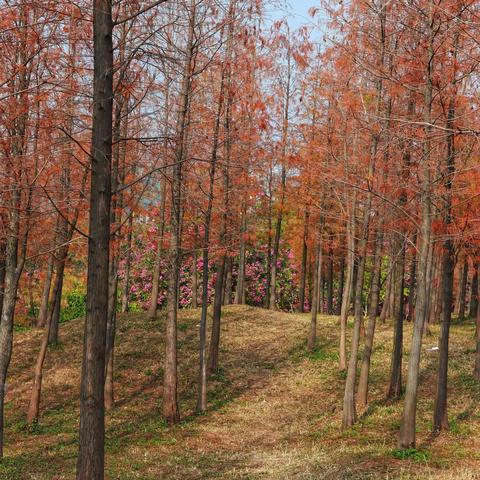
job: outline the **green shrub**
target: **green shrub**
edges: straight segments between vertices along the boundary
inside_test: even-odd
[[[79,318],[84,316],[86,312],[86,294],[78,289],[76,288],[70,292],[66,296],[67,304],[65,308],[61,312],[61,322],[67,322],[74,319]]]

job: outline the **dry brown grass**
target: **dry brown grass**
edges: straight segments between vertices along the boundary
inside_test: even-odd
[[[194,416],[197,348],[198,311],[182,311],[179,319],[181,424],[171,429],[165,427],[161,418],[163,335],[163,318],[151,323],[143,314],[128,314],[119,317],[116,365],[116,408],[107,417],[107,479],[170,479],[174,480],[213,479],[406,479],[468,480],[480,478],[479,399],[480,387],[470,376],[473,359],[473,326],[467,323],[452,328],[452,353],[450,383],[450,417],[453,431],[436,438],[429,435],[433,405],[436,353],[424,352],[418,419],[418,450],[405,455],[394,449],[402,402],[385,402],[384,396],[388,375],[392,336],[391,324],[379,325],[372,369],[371,403],[356,426],[341,432],[341,405],[344,379],[337,369],[337,325],[335,317],[321,317],[319,324],[320,346],[314,354],[306,355],[304,341],[308,327],[308,317],[239,306],[225,307],[222,330],[221,371],[209,382],[209,410],[206,415]],[[6,414],[6,460],[0,468],[1,479],[74,479],[78,419],[78,394],[82,325],[78,320],[61,326],[61,346],[49,352],[46,367],[41,422],[32,432],[27,428],[24,420],[34,358],[39,344],[40,331],[16,333]],[[425,339],[425,346],[435,345],[437,329],[432,327],[433,334]],[[407,325],[405,336],[408,345],[411,329]]]

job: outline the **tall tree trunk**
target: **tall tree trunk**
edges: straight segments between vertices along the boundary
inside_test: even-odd
[[[202,250],[203,265],[202,270],[202,304],[199,334],[199,381],[197,405],[196,408],[198,412],[202,412],[206,410],[207,406],[207,371],[206,338],[208,299],[209,254],[211,221],[213,206],[215,178],[218,156],[220,124],[224,101],[225,79],[225,68],[223,68],[221,77],[217,111],[213,135],[213,141],[209,177],[209,187],[207,207],[205,215],[204,226],[204,234]],[[215,303],[217,300],[217,285],[215,287]],[[217,272],[217,284],[219,279],[219,272]]]
[[[225,283],[224,292],[224,305],[230,305],[232,302],[232,272],[233,260],[231,256],[228,256],[226,265]]]
[[[285,101],[283,115],[282,138],[282,162],[281,171],[280,194],[280,203],[279,203],[273,248],[270,277],[270,296],[268,305],[270,309],[276,309],[277,299],[276,291],[277,271],[277,265],[279,257],[280,241],[286,193],[286,179],[287,145],[289,125],[290,86],[291,80],[291,53],[288,46],[287,59],[287,73],[286,84]]]
[[[392,355],[390,373],[390,380],[387,392],[387,398],[400,398],[402,391],[402,368],[403,346],[403,331],[404,309],[404,298],[403,294],[404,284],[405,246],[402,233],[397,233],[395,241],[396,251],[395,256],[394,273],[392,282],[396,296],[395,309],[393,313],[395,322],[394,329],[394,334]]]
[[[421,171],[422,190],[421,199],[421,209],[420,242],[418,266],[417,291],[417,297],[410,354],[409,359],[404,408],[401,421],[398,443],[399,448],[408,448],[415,447],[416,439],[416,419],[417,397],[419,377],[419,369],[423,332],[424,325],[426,318],[428,301],[427,297],[428,285],[429,253],[431,241],[431,221],[430,170],[429,161],[431,154],[431,143],[430,139],[432,128],[431,123],[433,96],[432,68],[435,54],[433,45],[435,22],[433,14],[433,8],[431,4],[427,26],[429,38],[428,52],[428,60],[426,65],[427,75],[425,90],[425,111],[424,115],[425,127],[425,137],[423,145],[423,167]]]
[[[471,293],[469,309],[469,318],[476,318],[478,307],[478,270],[479,270],[478,265],[474,265],[474,271],[472,279],[471,288]]]
[[[12,191],[12,201],[11,210],[9,213],[9,236],[7,237],[5,263],[5,275],[3,295],[3,302],[0,323],[0,459],[3,458],[4,432],[4,405],[6,390],[6,384],[7,374],[12,352],[13,342],[13,319],[15,311],[18,285],[21,272],[23,269],[23,261],[19,260],[18,253],[19,236],[20,216],[19,212],[21,199],[21,192],[18,186]]]
[[[323,244],[322,231],[319,233],[320,237],[320,245],[321,247],[319,252],[318,267],[316,271],[318,285],[317,292],[317,313],[323,313],[324,298],[323,289],[324,284],[323,265]]]
[[[221,312],[223,301],[223,295],[226,277],[225,272],[228,255],[228,225],[230,214],[229,210],[230,206],[230,167],[232,142],[231,133],[231,126],[233,99],[232,92],[232,74],[234,31],[234,24],[236,0],[230,0],[228,16],[228,33],[226,51],[225,85],[226,97],[226,104],[224,120],[224,130],[225,134],[223,172],[223,216],[219,242],[225,253],[219,261],[217,269],[217,278],[215,286],[211,337],[208,362],[208,373],[216,372],[218,368],[220,341]],[[245,296],[245,287],[243,293]]]
[[[467,255],[465,255],[464,260],[462,271],[457,303],[458,307],[457,312],[459,321],[465,319],[466,301],[466,292],[467,288],[468,272],[469,268]]]
[[[236,288],[234,304],[241,304],[245,303],[245,274],[246,252],[246,242],[245,238],[246,232],[246,213],[246,201],[244,201],[242,211],[241,218],[240,241],[240,248],[238,268],[237,284]]]
[[[388,313],[390,302],[391,293],[393,280],[393,269],[391,265],[389,265],[389,270],[387,275],[386,284],[385,295],[383,300],[382,309],[380,315],[380,322],[385,323]]]
[[[50,315],[46,315],[46,322],[44,331],[42,337],[40,348],[37,357],[34,372],[34,378],[27,415],[27,423],[31,425],[38,421],[41,396],[42,383],[43,377],[43,367],[46,355],[48,349],[50,328],[52,316]]]
[[[65,265],[67,254],[65,253],[66,247],[62,247],[59,252],[56,264],[56,271],[54,293],[52,300],[52,304],[49,313],[50,318],[49,320],[50,324],[49,333],[49,344],[53,345],[57,345],[58,343],[59,328],[61,312],[61,301],[63,289],[64,273]]]
[[[333,261],[333,251],[330,246],[329,253],[328,265],[327,286],[327,311],[328,315],[334,315],[333,308],[333,278],[334,274],[333,272],[334,268]]]
[[[3,308],[3,304],[5,285],[6,263],[6,242],[2,241],[0,244],[0,320],[1,318],[1,313]]]
[[[416,280],[416,271],[417,261],[416,252],[416,248],[414,248],[412,253],[412,257],[411,259],[409,276],[410,278],[409,286],[408,303],[408,307],[407,320],[412,321],[414,317],[415,296]],[[417,236],[416,231],[413,238],[412,244],[416,247],[417,240]]]
[[[313,287],[311,307],[310,311],[311,317],[310,328],[307,343],[307,350],[311,352],[315,349],[317,337],[317,318],[318,308],[317,304],[318,300],[319,278],[320,258],[322,246],[321,234],[323,226],[320,218],[316,241],[314,266],[313,281]]]
[[[37,319],[37,327],[42,327],[42,328],[46,326],[47,318],[51,287],[53,272],[54,259],[54,255],[50,254],[48,261],[47,270],[44,284],[38,318]]]
[[[340,341],[339,364],[339,369],[342,371],[347,369],[346,352],[346,338],[347,322],[350,306],[351,293],[353,284],[353,275],[355,256],[355,219],[356,199],[354,194],[351,208],[347,222],[347,265],[345,285],[343,290],[340,320]]]
[[[117,314],[118,268],[119,270],[120,254],[119,247],[121,243],[121,234],[123,203],[123,194],[113,196],[111,203],[111,226],[113,233],[111,237],[112,243],[109,270],[109,281],[108,316],[106,338],[106,364],[104,393],[105,401],[105,407],[108,411],[114,407],[114,352]],[[122,137],[128,139],[128,97],[118,94],[116,101],[115,116],[113,131],[113,138],[115,146],[113,153],[113,159],[111,171],[111,186],[115,193],[124,182],[125,174],[126,146],[125,141],[121,142]],[[125,55],[123,43],[120,47],[119,62],[123,64]]]
[[[442,313],[441,330],[439,340],[438,372],[433,424],[433,428],[435,432],[448,429],[447,398],[448,372],[449,338],[453,298],[454,271],[455,265],[455,247],[452,239],[448,236],[444,242],[443,249],[442,282],[441,286],[442,292]],[[447,136],[447,155],[444,181],[445,193],[444,222],[447,230],[452,221],[452,194],[453,178],[455,174],[455,136],[453,132],[455,113],[455,97],[450,100],[446,127],[449,132]],[[472,296],[477,295],[478,283],[472,282]],[[458,34],[455,43],[455,58],[457,53]],[[474,277],[479,272],[475,268]]]
[[[158,229],[158,241],[155,260],[154,270],[152,280],[152,287],[151,298],[148,313],[148,318],[153,319],[156,317],[158,302],[159,287],[163,253],[164,253],[163,247],[165,228],[166,194],[167,196],[166,181],[166,175],[163,171],[160,182],[160,207]],[[165,130],[164,132],[165,140],[163,148],[165,158],[164,161],[164,165],[166,165],[168,161],[168,144],[170,101],[170,80],[167,75],[165,82],[165,110],[166,114],[165,123]]]
[[[87,287],[87,310],[85,324],[80,399],[79,452],[77,466],[77,480],[100,480],[104,478],[104,388],[106,329],[108,320],[110,213],[111,186],[112,126],[113,96],[113,87],[112,4],[106,0],[94,0],[93,23],[94,35],[94,82],[91,160],[90,212],[89,229]]]
[[[480,307],[477,312],[476,321],[475,343],[476,343],[475,357],[474,372],[474,378],[480,382]],[[479,286],[477,293],[480,299],[480,281]]]
[[[13,325],[19,281],[24,267],[27,247],[28,227],[28,217],[25,225],[24,232],[20,241],[20,233],[22,198],[22,187],[19,179],[14,173],[9,183],[9,199],[6,203],[8,210],[6,221],[6,233],[4,266],[5,270],[0,321],[0,461],[3,457],[4,445],[4,409],[7,375],[13,347]],[[18,108],[18,116],[13,126],[13,130],[9,139],[11,143],[11,150],[8,154],[11,158],[14,168],[18,167],[18,171],[22,172],[23,155],[25,154],[26,130],[28,111],[27,95],[29,84],[29,78],[27,66],[30,62],[27,58],[27,27],[30,23],[26,2],[21,1],[18,7],[19,18],[17,23],[18,27],[19,43],[18,51],[15,59],[20,67],[12,82],[13,90],[14,108]],[[31,197],[31,186],[30,186],[26,205],[25,212],[29,212]]]
[[[358,401],[361,406],[366,406],[368,402],[368,395],[369,377],[374,336],[378,312],[380,291],[383,238],[380,228],[375,237],[375,244],[373,268],[371,284],[371,289],[369,301],[368,314],[369,318],[365,338],[365,342],[358,387]]]
[[[192,307],[196,309],[198,306],[198,270],[197,266],[198,258],[196,243],[193,250],[192,261]]]
[[[337,302],[335,315],[340,315],[343,301],[343,294],[345,278],[345,259],[342,257],[340,261],[339,268],[339,277],[337,291]]]
[[[185,157],[185,142],[187,131],[188,108],[191,91],[191,86],[195,45],[194,41],[196,17],[196,0],[191,0],[189,12],[189,26],[186,50],[187,54],[185,61],[180,96],[180,106],[177,122],[175,148],[175,163],[173,167],[172,189],[171,198],[169,263],[169,273],[167,295],[167,306],[165,339],[164,390],[163,407],[164,419],[169,426],[179,422],[180,416],[177,394],[177,321],[179,276],[181,253],[181,229],[182,163]]]
[[[299,306],[299,310],[302,314],[304,312],[305,304],[306,276],[307,278],[307,259],[308,255],[307,245],[308,233],[309,213],[308,204],[305,208],[304,217],[304,225],[302,247],[301,273],[300,279]]]
[[[126,245],[126,252],[125,271],[123,283],[121,302],[121,312],[124,313],[128,311],[129,301],[130,278],[131,262],[132,236],[133,238],[133,212],[130,212],[128,220],[128,229]]]
[[[220,341],[220,327],[222,295],[225,263],[225,257],[222,256],[217,265],[217,274],[214,294],[213,317],[212,330],[211,335],[207,369],[209,374],[216,372],[218,368],[219,345]]]
[[[364,215],[362,229],[362,234],[359,245],[359,256],[357,276],[355,288],[354,307],[354,326],[351,343],[351,347],[346,379],[343,406],[342,424],[343,428],[353,425],[356,421],[355,389],[360,335],[363,313],[362,299],[364,279],[368,242],[369,228],[369,223],[371,204],[371,195],[368,194]]]
[[[325,276],[323,272],[323,248],[320,248],[320,251],[318,259],[318,268],[317,273],[318,277],[317,304],[317,313],[325,313],[324,310],[325,303],[324,288],[323,290],[324,284]],[[320,234],[320,245],[323,247],[322,231]]]

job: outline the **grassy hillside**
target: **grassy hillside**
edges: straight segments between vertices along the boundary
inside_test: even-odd
[[[337,369],[337,326],[335,317],[321,317],[319,323],[320,346],[314,354],[306,355],[304,347],[309,315],[295,315],[240,306],[225,307],[222,330],[221,371],[209,384],[209,412],[202,416],[194,416],[198,325],[199,311],[181,311],[179,319],[181,424],[170,430],[161,420],[163,339],[163,318],[153,322],[140,313],[119,316],[116,364],[116,408],[107,417],[107,478],[124,480],[191,479],[467,479],[479,478],[480,464],[480,385],[472,381],[473,345],[473,326],[468,323],[453,325],[450,385],[450,408],[451,432],[435,439],[430,436],[435,381],[436,353],[427,350],[436,343],[436,328],[424,341],[418,421],[419,450],[405,453],[394,449],[402,404],[386,402],[384,396],[388,377],[392,337],[391,325],[379,325],[372,369],[371,403],[356,426],[346,431],[340,429],[343,380]],[[78,393],[82,330],[82,322],[77,320],[61,326],[61,344],[48,354],[45,371],[41,421],[32,431],[26,427],[25,418],[33,366],[41,333],[37,331],[16,332],[6,411],[6,460],[0,467],[0,479],[74,479],[77,448]],[[411,327],[407,324],[405,336],[408,348]]]

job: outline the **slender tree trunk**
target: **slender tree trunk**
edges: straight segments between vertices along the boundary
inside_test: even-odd
[[[415,296],[416,280],[416,270],[417,262],[416,251],[416,247],[412,254],[409,277],[410,277],[409,287],[408,302],[408,309],[407,320],[412,321],[414,317]],[[415,232],[412,243],[416,246],[417,235]]]
[[[348,314],[350,307],[351,292],[353,284],[353,275],[355,255],[355,217],[356,199],[354,195],[350,215],[347,224],[347,267],[345,284],[343,292],[340,319],[340,342],[339,369],[342,371],[347,369],[346,336]]]
[[[163,407],[164,419],[169,426],[179,422],[180,416],[177,394],[177,325],[178,291],[181,251],[181,211],[182,163],[185,157],[185,142],[187,131],[188,108],[191,91],[192,72],[195,46],[194,41],[196,14],[196,0],[191,0],[189,15],[189,27],[186,51],[187,55],[185,62],[180,97],[180,108],[178,114],[175,149],[175,163],[173,167],[170,224],[169,275],[167,294],[167,307],[165,340],[164,389]]]
[[[238,270],[237,283],[235,295],[235,304],[243,304],[245,301],[245,273],[246,251],[246,244],[245,240],[246,228],[246,204],[244,200],[244,204],[242,210],[242,214],[240,234],[240,248]]]
[[[130,278],[131,260],[132,237],[133,235],[133,212],[130,212],[128,222],[128,229],[126,245],[126,256],[125,271],[123,285],[121,303],[121,312],[124,313],[128,311],[129,301]]]
[[[57,345],[58,343],[59,328],[61,312],[61,301],[63,289],[64,275],[64,271],[67,254],[65,253],[66,247],[62,247],[59,252],[59,257],[57,261],[56,270],[54,293],[52,300],[53,300],[49,314],[51,318],[49,319],[50,325],[49,332],[49,344],[53,345]]]
[[[336,310],[335,314],[340,316],[343,299],[343,294],[345,279],[345,259],[342,257],[340,261],[339,268],[339,276],[337,294],[337,303]]]
[[[13,342],[13,320],[15,309],[18,285],[21,272],[23,269],[23,262],[18,259],[18,240],[20,220],[19,211],[21,195],[19,187],[13,191],[12,208],[10,212],[9,227],[10,234],[7,238],[5,264],[5,275],[3,295],[3,302],[0,323],[0,459],[3,458],[4,432],[4,403],[6,391],[6,384],[7,374],[12,352]]]
[[[279,203],[273,248],[270,277],[270,286],[269,309],[276,309],[277,297],[276,292],[277,270],[277,265],[279,257],[280,241],[285,202],[286,188],[286,180],[287,144],[289,124],[290,87],[291,77],[291,54],[289,49],[287,55],[287,74],[286,83],[285,102],[283,115],[282,138],[282,162],[281,171],[280,194],[280,203]]]
[[[299,310],[302,314],[304,312],[305,304],[306,276],[307,278],[307,262],[308,254],[307,245],[308,233],[309,211],[308,207],[306,205],[304,215],[304,225],[302,247],[301,275],[300,279],[299,306]]]
[[[109,281],[108,316],[106,338],[106,364],[104,393],[105,401],[105,409],[110,410],[114,405],[114,351],[116,330],[117,310],[118,272],[120,257],[119,247],[121,240],[121,232],[123,204],[123,195],[114,194],[111,203],[111,224],[113,232],[112,236],[111,255],[109,269]],[[124,168],[126,157],[126,147],[125,142],[120,143],[122,138],[128,138],[128,97],[119,95],[115,111],[115,119],[113,129],[113,138],[115,146],[113,153],[113,159],[111,173],[112,189],[115,193],[125,177]],[[123,63],[124,55],[124,48],[121,44],[120,51],[120,63]]]
[[[90,209],[88,252],[87,295],[87,311],[85,323],[80,399],[79,453],[77,465],[77,480],[102,480],[104,476],[104,388],[106,331],[108,316],[108,294],[111,182],[113,86],[112,7],[111,2],[104,0],[94,0],[93,22],[94,38],[94,82],[91,163]]]
[[[39,315],[37,321],[37,327],[42,327],[42,328],[46,326],[51,286],[53,273],[54,257],[52,253],[49,257],[44,285],[42,293],[42,298],[39,311]]]
[[[318,267],[316,271],[318,285],[317,292],[317,313],[323,313],[324,298],[323,289],[324,278],[323,271],[323,243],[322,232],[320,232],[320,243],[321,247],[319,252]]]
[[[427,24],[429,36],[427,71],[427,79],[425,89],[425,111],[424,115],[425,125],[425,137],[423,145],[423,168],[421,172],[422,187],[421,206],[420,243],[418,266],[417,293],[415,316],[408,369],[404,408],[401,421],[398,443],[399,448],[408,448],[415,447],[416,439],[416,416],[419,369],[423,331],[426,318],[428,301],[427,297],[428,283],[429,254],[431,239],[431,225],[430,170],[429,161],[431,153],[431,117],[433,98],[433,91],[432,70],[435,53],[433,43],[435,23],[431,5]]]
[[[386,285],[385,294],[380,315],[380,322],[385,323],[388,313],[390,302],[391,293],[393,280],[393,270],[390,264],[389,266],[389,270],[387,278]]]
[[[49,335],[51,320],[52,316],[47,315],[45,327],[42,337],[40,348],[37,357],[34,372],[34,378],[27,415],[27,423],[31,425],[38,421],[41,396],[42,383],[43,377],[43,367],[49,343]]]
[[[214,194],[215,176],[217,164],[221,115],[223,110],[224,101],[225,79],[225,70],[223,68],[220,83],[220,87],[217,111],[214,129],[210,168],[209,175],[209,187],[207,207],[205,215],[204,226],[204,234],[202,252],[203,263],[202,272],[202,304],[199,334],[199,381],[197,405],[196,408],[198,412],[204,412],[207,408],[207,371],[206,338],[208,299],[209,254],[210,233]],[[215,288],[215,303],[217,300],[217,284]],[[217,272],[217,283],[219,282],[219,272]]]
[[[350,356],[347,372],[343,405],[343,409],[342,424],[343,428],[353,425],[356,421],[355,389],[360,335],[363,313],[362,299],[364,279],[368,242],[369,228],[369,223],[371,204],[371,196],[369,193],[365,208],[362,230],[362,235],[359,246],[359,256],[357,276],[355,288],[354,311],[354,327],[352,336]]]
[[[476,348],[475,354],[474,377],[475,379],[480,382],[480,307],[477,312],[476,321],[476,330],[475,334]],[[480,281],[479,286],[477,293],[480,298]]]
[[[324,314],[324,306],[325,302],[324,293],[324,282],[325,278],[324,271],[324,261],[323,250],[321,250],[319,260],[319,267],[317,273],[318,277],[318,292],[317,309],[318,313]],[[323,239],[321,239],[321,243],[323,244]]]
[[[198,258],[196,246],[195,244],[194,248],[192,262],[192,307],[196,309],[197,307],[198,309],[198,271],[197,264]]]
[[[219,241],[225,252],[218,263],[213,310],[212,329],[207,370],[210,374],[218,370],[221,324],[221,312],[223,301],[223,295],[225,284],[225,270],[227,265],[228,251],[228,231],[230,196],[230,166],[232,141],[231,134],[231,124],[233,100],[232,91],[232,71],[231,66],[233,61],[234,23],[236,0],[230,0],[228,16],[228,32],[226,52],[225,84],[226,100],[226,104],[224,120],[225,141],[224,146],[225,150],[223,168],[223,209],[222,228]],[[243,288],[243,295],[245,295],[245,288]]]
[[[225,287],[224,290],[224,305],[230,305],[232,302],[232,272],[233,260],[231,256],[229,256],[226,261]]]
[[[148,318],[153,319],[156,317],[158,301],[159,288],[163,254],[164,252],[163,247],[165,228],[165,218],[167,189],[166,188],[166,176],[163,172],[160,182],[160,210],[159,215],[157,248],[156,252],[154,270],[152,280],[152,288],[150,304],[148,312]],[[165,137],[163,148],[165,159],[163,164],[167,164],[168,152],[169,115],[170,111],[170,85],[171,81],[167,74],[165,81],[165,110],[166,114],[165,119],[165,129],[164,133]]]
[[[3,303],[5,286],[6,263],[6,262],[6,242],[0,242],[0,320],[3,307]]]
[[[479,269],[477,264],[474,269],[471,286],[471,295],[469,309],[469,318],[476,318],[478,307],[478,271]]]
[[[387,398],[400,398],[402,391],[402,368],[403,346],[403,331],[404,309],[404,298],[403,294],[404,284],[404,271],[405,245],[401,234],[396,234],[396,252],[395,257],[396,259],[394,267],[395,271],[394,276],[394,289],[396,293],[395,311],[393,313],[395,322],[394,329],[394,335],[389,384],[387,392]]]
[[[439,357],[436,394],[433,423],[434,432],[448,429],[447,395],[448,375],[449,337],[453,298],[454,271],[455,265],[455,250],[453,240],[447,236],[443,246],[442,282],[441,286],[442,294],[442,313],[441,330],[439,340]],[[446,126],[449,132],[447,139],[447,147],[446,172],[444,184],[445,188],[445,197],[444,220],[447,230],[452,221],[452,195],[453,177],[455,173],[455,137],[453,132],[455,113],[455,101],[453,97],[450,101]],[[477,295],[478,282],[472,282],[472,296]],[[478,270],[475,269],[474,275],[477,279]],[[455,47],[455,56],[457,51]]]
[[[457,312],[459,321],[465,319],[466,299],[466,295],[469,265],[468,264],[468,257],[465,255],[462,271],[460,286],[458,294],[458,308]]]
[[[307,343],[307,350],[311,352],[315,349],[317,338],[317,317],[318,309],[317,304],[318,300],[319,278],[320,258],[322,246],[321,242],[322,220],[320,220],[317,235],[316,242],[313,281],[313,285],[312,300],[310,312],[311,316],[310,328]]]
[[[13,79],[12,84],[14,93],[12,97],[14,101],[13,108],[18,108],[17,114],[9,140],[12,149],[8,153],[18,170],[19,174],[13,172],[8,186],[9,190],[9,201],[5,202],[8,212],[5,221],[6,232],[5,247],[2,305],[0,320],[0,461],[3,457],[4,445],[4,404],[5,400],[7,375],[13,347],[13,323],[19,282],[25,263],[29,225],[29,218],[24,223],[24,231],[20,238],[20,233],[22,198],[22,190],[23,186],[18,178],[23,178],[23,170],[22,163],[25,152],[26,134],[26,127],[28,115],[28,91],[29,83],[27,51],[27,30],[30,20],[25,2],[21,1],[17,7],[19,16],[18,21],[19,45],[14,62],[18,61],[19,68]],[[25,213],[30,211],[32,190],[31,185],[27,190],[27,200],[25,204]]]
[[[371,357],[373,349],[373,343],[379,304],[381,273],[383,238],[380,228],[375,237],[375,248],[369,305],[368,312],[369,318],[365,338],[365,344],[362,361],[358,387],[358,400],[360,405],[364,407],[368,402],[368,395],[369,377],[371,361]]]
[[[218,359],[219,353],[220,333],[221,307],[221,294],[223,289],[223,285],[225,262],[225,257],[222,257],[217,265],[217,276],[215,286],[213,312],[213,319],[211,335],[207,369],[209,374],[216,372],[218,369]]]
[[[334,268],[333,261],[333,251],[330,246],[329,255],[328,265],[327,286],[327,311],[328,315],[334,315],[333,308],[333,278],[334,274],[333,272]]]

